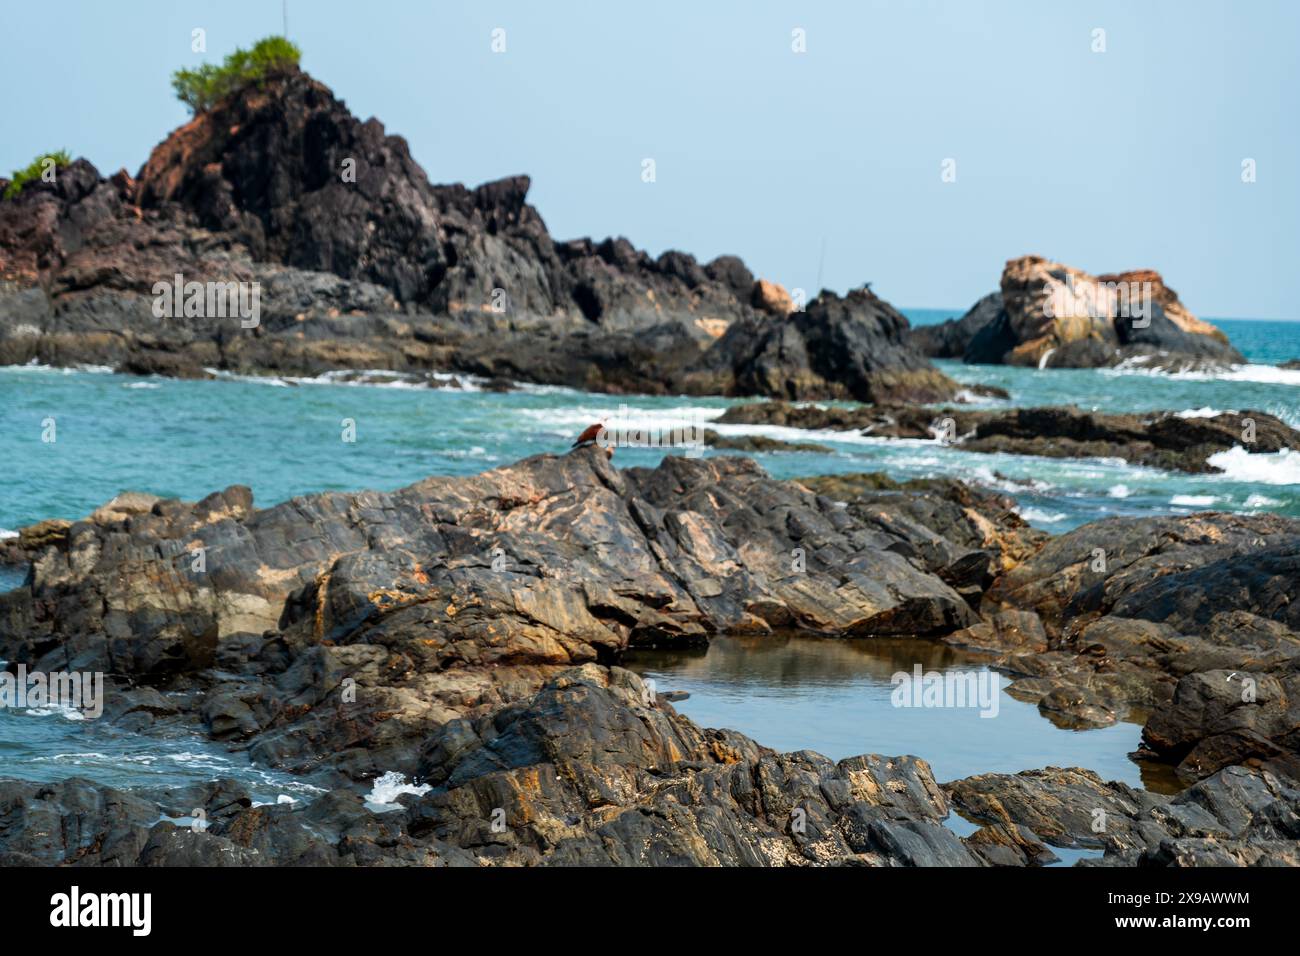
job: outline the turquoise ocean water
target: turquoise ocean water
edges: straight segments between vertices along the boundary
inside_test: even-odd
[[[124,489],[194,499],[231,484],[249,484],[259,506],[326,489],[398,488],[431,474],[471,474],[536,454],[564,452],[578,430],[605,417],[653,428],[716,417],[732,402],[721,399],[598,395],[554,387],[525,387],[507,394],[371,377],[368,385],[343,378],[184,381],[116,375],[104,369],[58,369],[0,367],[0,453],[5,479],[0,501],[0,535],[43,518],[79,518]],[[984,769],[1012,770],[1047,765],[1082,765],[1138,786],[1145,777],[1125,756],[1139,741],[1136,722],[1084,733],[1061,731],[1008,696],[998,721],[947,711],[902,724],[888,702],[887,671],[905,664],[896,648],[830,655],[796,643],[745,656],[730,649],[698,658],[657,659],[643,665],[667,690],[676,682],[693,694],[679,709],[706,724],[727,724],[784,749],[812,748],[839,757],[858,752],[914,752],[933,761],[941,779]],[[1209,509],[1300,514],[1300,455],[1224,455],[1222,475],[1181,475],[1101,460],[1059,460],[962,452],[927,441],[894,441],[762,427],[720,426],[719,431],[818,441],[833,448],[831,454],[781,453],[755,456],[776,477],[882,470],[896,477],[950,475],[1011,493],[1030,522],[1056,533],[1106,515],[1177,514]],[[1279,370],[1274,363],[1300,356],[1300,322],[1217,320],[1250,364],[1214,376],[1111,370],[1039,370],[938,363],[960,382],[1000,385],[1011,393],[1010,405],[1075,404],[1105,411],[1168,409],[1190,415],[1251,408],[1268,411],[1300,428],[1300,371]],[[0,710],[0,774],[42,780],[78,774],[122,786],[166,784],[221,775],[243,777],[262,795],[301,795],[304,786],[202,740],[184,738],[164,744],[50,714]],[[654,465],[663,455],[654,449],[619,448],[619,465]],[[913,310],[908,317],[920,325],[961,314],[956,310]],[[345,418],[355,421],[356,442],[341,441]],[[811,678],[797,676],[817,657],[827,661]],[[0,589],[19,583],[14,571],[0,571]],[[44,441],[52,419],[56,441]]]

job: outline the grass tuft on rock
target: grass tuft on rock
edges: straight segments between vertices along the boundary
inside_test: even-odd
[[[20,194],[26,183],[42,179],[47,169],[54,170],[68,165],[73,161],[65,149],[59,151],[40,154],[24,169],[14,171],[12,179],[5,188],[3,194],[3,199],[11,199]]]

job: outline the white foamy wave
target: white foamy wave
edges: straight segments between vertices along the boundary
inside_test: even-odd
[[[1227,478],[1236,481],[1275,485],[1285,485],[1300,484],[1300,452],[1288,449],[1269,454],[1252,454],[1240,445],[1214,454],[1207,459],[1209,464],[1221,470]]]
[[[1217,496],[1209,495],[1191,495],[1182,494],[1174,495],[1170,500],[1170,504],[1175,506],[1194,507],[1209,507],[1219,500]]]
[[[430,785],[418,785],[407,783],[406,776],[396,771],[389,771],[374,780],[371,792],[366,799],[367,804],[372,805],[372,809],[386,810],[397,808],[396,799],[403,794],[421,795],[432,789]]]
[[[1206,418],[1210,418],[1229,413],[1210,407],[1201,407],[1203,408],[1184,410],[1176,413],[1176,417],[1184,419]]]
[[[25,364],[6,366],[7,369],[16,371],[47,372],[65,375],[69,375],[78,373],[101,374],[112,374],[115,370],[109,366],[86,364],[79,364],[71,366],[54,366],[38,363],[35,358]]]
[[[969,389],[961,389],[956,395],[954,401],[961,404],[982,405],[1005,404],[1007,399],[999,398],[991,395],[981,394]]]
[[[0,540],[16,538],[20,537],[20,533],[15,530],[0,528]]]
[[[475,392],[482,391],[487,380],[476,375],[438,372],[423,374],[398,372],[380,369],[350,369],[330,370],[315,376],[270,376],[241,374],[209,367],[204,370],[219,379],[252,383],[275,387],[312,386],[334,386],[384,388],[430,391]]]
[[[603,422],[611,428],[616,427],[652,431],[686,427],[693,423],[709,421],[722,415],[726,408],[718,407],[690,406],[646,409],[627,406],[613,399],[607,406],[578,406],[548,409],[518,409],[518,415],[537,421],[560,434],[576,433],[595,423]],[[752,426],[719,426],[720,432],[724,427],[747,428]],[[802,430],[786,429],[803,434]]]
[[[1020,479],[1010,478],[995,472],[991,467],[979,466],[973,470],[972,474],[983,485],[1014,494],[1022,493],[1028,490],[1039,492],[1045,492],[1050,490],[1054,487],[1050,482],[1030,477]]]
[[[1020,516],[1031,523],[1044,524],[1053,524],[1067,519],[1068,515],[1064,513],[1051,513],[1032,507],[1015,509]]]
[[[1260,494],[1251,494],[1244,503],[1244,507],[1249,508],[1263,508],[1274,507],[1283,503],[1279,500]]]
[[[125,383],[122,387],[129,389],[139,389],[152,390],[162,388],[158,383],[148,382]]]
[[[1112,369],[1102,370],[1103,374],[1118,375],[1153,375],[1188,381],[1230,381],[1277,385],[1300,386],[1300,369],[1283,369],[1273,365],[1249,364],[1206,369],[1202,368],[1170,371],[1146,367],[1135,359],[1124,362]]]
[[[1132,494],[1130,489],[1127,485],[1119,484],[1112,487],[1108,493],[1109,497],[1121,499],[1129,497]]]

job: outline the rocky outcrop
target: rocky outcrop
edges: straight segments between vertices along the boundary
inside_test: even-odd
[[[0,865],[44,866],[410,866],[823,866],[1028,866],[1056,861],[1049,847],[1104,850],[1092,865],[1300,865],[1300,789],[1267,771],[1232,766],[1172,797],[1105,782],[1088,770],[1051,768],[1013,774],[984,774],[939,786],[923,759],[863,755],[834,762],[810,751],[778,754],[733,731],[701,730],[629,671],[589,664],[559,673],[531,695],[478,720],[452,720],[424,741],[420,765],[424,793],[409,793],[387,808],[372,808],[354,791],[337,788],[308,803],[256,804],[235,781],[223,780],[161,792],[123,792],[73,778],[53,785],[0,780]],[[955,810],[977,825],[962,838],[944,824]]]
[[[431,185],[401,138],[387,134],[376,119],[361,122],[322,84],[294,70],[235,94],[172,133],[152,154],[135,180],[123,171],[106,180],[84,159],[60,170],[56,183],[34,182],[14,200],[0,201],[0,363],[98,364],[136,373],[199,377],[208,367],[245,373],[312,375],[331,370],[450,371],[616,392],[724,392],[728,394],[951,396],[957,389],[906,342],[907,321],[880,300],[847,302],[825,293],[801,315],[781,286],[754,277],[739,259],[727,255],[704,264],[677,250],[652,258],[624,239],[555,241],[527,197],[529,177],[514,176],[476,188]],[[258,284],[257,317],[203,304],[188,312],[156,314],[155,283],[171,284],[179,273],[185,282]],[[798,354],[764,359],[764,372],[754,371],[755,356],[789,334],[801,344]]]
[[[1051,538],[1024,525],[1009,499],[943,480],[897,483],[876,474],[773,481],[748,459],[667,457],[657,468],[617,471],[598,447],[463,478],[431,478],[393,493],[313,494],[260,511],[239,486],[192,504],[125,493],[83,520],[25,535],[32,564],[25,583],[0,596],[0,657],[33,670],[102,670],[110,680],[104,719],[131,733],[196,731],[245,751],[261,765],[304,774],[337,789],[305,806],[260,807],[225,782],[173,795],[120,794],[81,782],[0,784],[0,860],[16,863],[435,865],[696,864],[1034,865],[1054,859],[1048,845],[1105,847],[1105,862],[1292,862],[1280,845],[1295,817],[1300,649],[1300,521],[1269,515],[1111,520]],[[1065,769],[976,777],[940,788],[918,758],[860,756],[835,763],[812,753],[777,754],[732,731],[700,730],[617,661],[632,646],[695,646],[722,632],[758,634],[790,628],[847,636],[927,637],[980,649],[1015,680],[1012,691],[1064,726],[1095,726],[1143,711],[1145,757],[1170,763],[1193,789],[1171,800]],[[393,770],[429,788],[379,815],[361,804],[361,782]],[[961,839],[944,825],[949,799],[981,828]],[[207,807],[210,829],[196,834],[174,819]],[[1111,822],[1103,837],[1080,829],[1099,806]]]
[[[939,866],[1026,865],[1032,858],[1007,854],[1005,829],[994,824],[962,839],[944,826],[949,803],[925,762],[913,757],[858,756],[835,763],[813,752],[777,754],[732,731],[702,730],[681,716],[629,671],[590,664],[563,672],[517,703],[479,721],[453,720],[425,741],[421,765],[428,792],[400,797],[399,805],[374,813],[356,793],[337,789],[305,805],[257,805],[231,780],[160,793],[126,793],[75,779],[56,784],[0,782],[0,865],[268,866],[480,865]],[[186,825],[195,808],[204,810],[204,827]],[[1052,855],[1037,846],[1033,862]]]
[[[1021,677],[1011,691],[1074,726],[1098,726],[1134,711],[1148,713],[1143,739],[1147,755],[1175,765],[1181,778],[1194,781],[1234,764],[1259,765],[1300,780],[1300,539],[1300,520],[1271,515],[1208,514],[1180,518],[1110,519],[1089,524],[1049,541],[1039,552],[1000,576],[986,594],[987,605],[1033,612],[1043,625],[1045,654],[994,639],[985,624],[950,636],[951,641],[1003,648],[1005,668]]]
[[[742,451],[752,453],[791,452],[821,453],[826,454],[833,453],[828,446],[805,442],[791,442],[755,435],[725,436],[707,428],[704,432],[704,444],[715,449]]]
[[[734,405],[715,421],[726,424],[763,424],[822,430],[850,430],[877,437],[943,440],[956,449],[974,452],[1031,455],[1058,458],[1114,458],[1150,467],[1194,473],[1215,473],[1223,470],[1208,460],[1217,453],[1240,447],[1253,454],[1271,454],[1287,449],[1300,449],[1300,433],[1273,415],[1258,411],[1224,412],[1205,417],[1188,417],[1168,412],[1113,414],[1084,411],[1075,407],[1001,409],[935,408],[885,404],[858,407],[794,405],[780,401]]]
[[[1002,312],[1002,296],[999,291],[983,297],[961,317],[930,325],[917,326],[911,330],[910,341],[922,354],[932,358],[956,359],[963,358],[977,334],[996,320]]]
[[[964,816],[1013,831],[1028,832],[1028,839],[1063,848],[1103,849],[1104,858],[1087,860],[1085,865],[1122,866],[1300,866],[1300,788],[1266,771],[1235,767],[1226,769],[1172,797],[1136,790],[1118,782],[1106,783],[1088,770],[1048,768],[1013,775],[985,774],[956,781],[943,787],[953,804]]]
[[[792,400],[851,399],[866,402],[934,402],[954,397],[958,388],[918,354],[908,341],[909,322],[896,310],[863,286],[842,298],[825,291],[802,312],[794,312],[782,323],[745,321],[734,323],[686,377],[689,391],[741,396],[777,396]]]
[[[1106,367],[1126,363],[1154,369],[1180,370],[1218,367],[1245,362],[1220,329],[1193,316],[1155,270],[1141,270],[1097,276],[1036,256],[1027,256],[1008,261],[1002,275],[1000,292],[984,298],[962,318],[913,332],[912,342],[931,357],[962,357],[967,363],[1054,367]]]
[[[657,469],[615,470],[598,447],[560,457],[544,456],[471,478],[431,478],[395,493],[315,494],[258,511],[247,489],[234,487],[195,503],[157,501],[148,513],[76,522],[56,541],[34,555],[28,584],[0,595],[0,657],[37,669],[80,668],[191,693],[209,731],[224,739],[247,741],[258,760],[295,770],[326,761],[351,778],[391,769],[413,772],[411,741],[455,717],[481,716],[535,688],[562,667],[612,660],[629,646],[702,644],[715,631],[758,633],[789,627],[844,636],[941,635],[976,623],[970,603],[949,582],[954,556],[910,523],[867,522],[801,485],[771,480],[749,459],[667,457]],[[365,706],[340,708],[340,682],[350,675]],[[205,678],[214,668],[239,680]]]

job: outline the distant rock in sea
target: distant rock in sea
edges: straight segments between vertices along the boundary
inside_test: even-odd
[[[1240,364],[1245,361],[1220,329],[1193,316],[1155,270],[1141,270],[1097,276],[1036,256],[1026,256],[1008,261],[1002,275],[1000,291],[984,297],[961,318],[911,331],[911,343],[929,357],[962,358],[966,363],[1079,368],[1111,367],[1125,362],[1155,369],[1182,370]]]

